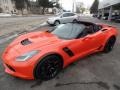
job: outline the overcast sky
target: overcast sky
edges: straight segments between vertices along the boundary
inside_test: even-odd
[[[73,3],[73,0],[61,0],[62,5],[64,8],[68,10],[72,10],[72,6],[74,5],[72,3]],[[84,3],[84,5],[86,8],[91,6],[94,1],[94,0],[76,0],[76,2],[83,2]],[[75,1],[75,0],[74,0]]]
[[[74,0],[60,0],[60,1],[62,4],[63,8],[65,8],[67,10],[72,10],[73,2],[74,1],[76,0]],[[83,2],[86,8],[91,6],[94,1],[95,0],[77,0],[75,1],[78,2]],[[35,1],[37,0],[33,0]],[[100,0],[100,1],[101,1],[102,0]]]

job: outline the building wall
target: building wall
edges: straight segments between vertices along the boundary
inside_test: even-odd
[[[112,16],[115,15],[120,15],[120,0],[102,0],[99,4],[99,6],[98,17],[106,17],[108,21],[111,21],[112,20]],[[104,18],[102,18],[102,19],[103,19]]]
[[[100,1],[99,5],[99,9],[101,9],[115,4],[120,3],[120,0],[104,0]]]

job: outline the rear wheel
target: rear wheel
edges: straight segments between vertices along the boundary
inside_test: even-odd
[[[116,41],[116,38],[114,36],[110,38],[109,39],[106,44],[103,51],[106,53],[110,53],[108,52],[112,51],[113,48]]]
[[[35,78],[43,80],[49,80],[55,77],[62,69],[63,65],[62,61],[58,56],[54,55],[49,55],[51,56],[48,56],[44,58],[40,61],[40,64],[39,62],[35,70]]]

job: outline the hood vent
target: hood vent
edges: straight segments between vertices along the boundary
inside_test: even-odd
[[[23,45],[27,45],[32,43],[33,42],[29,41],[29,39],[25,39],[21,41],[22,46]]]

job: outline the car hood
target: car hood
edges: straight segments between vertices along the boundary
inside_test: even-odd
[[[41,48],[46,47],[51,45],[60,43],[62,40],[58,38],[54,35],[47,32],[35,32],[31,33],[28,34],[24,35],[23,35],[19,37],[10,44],[6,49],[7,52],[11,53],[15,53],[22,54],[28,52],[32,50],[41,50]]]

